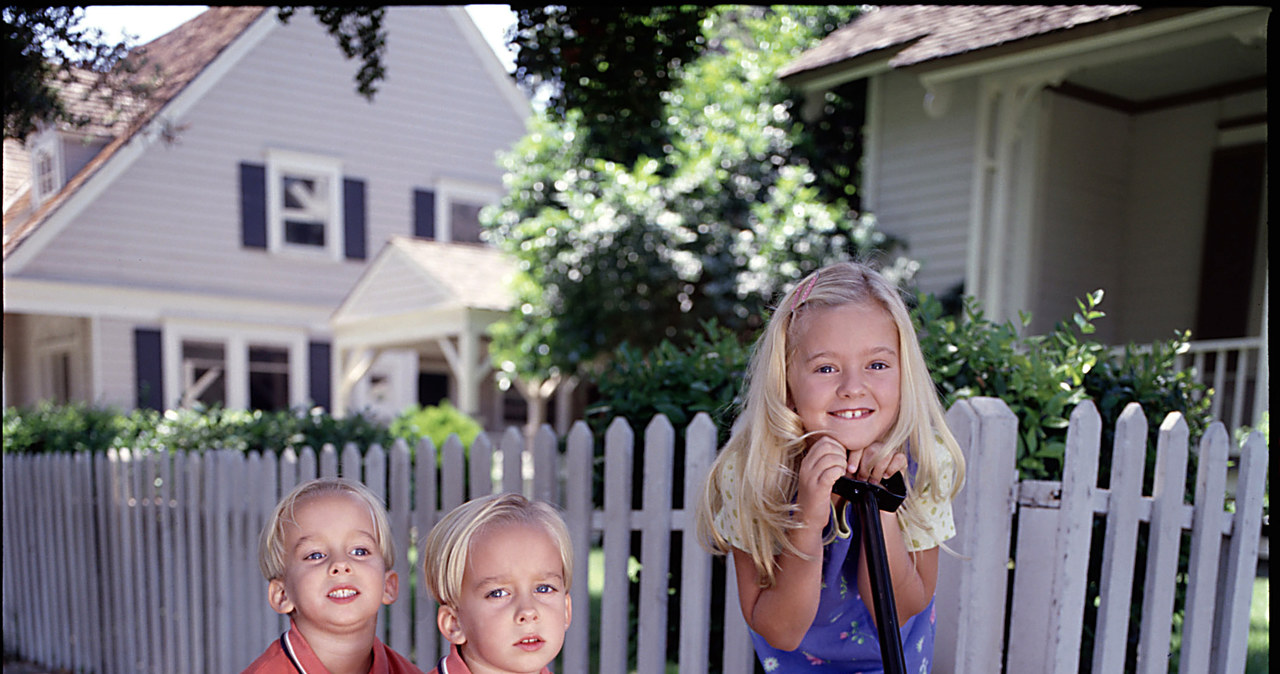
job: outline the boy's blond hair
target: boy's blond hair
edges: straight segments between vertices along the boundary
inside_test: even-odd
[[[795,352],[797,318],[810,309],[857,304],[879,306],[892,318],[898,334],[900,366],[900,396],[898,417],[883,443],[889,447],[905,447],[906,455],[918,465],[914,476],[904,473],[908,488],[907,500],[897,512],[899,519],[925,527],[922,498],[953,500],[964,480],[964,458],[945,421],[944,410],[926,365],[908,309],[899,289],[872,268],[857,262],[840,262],[815,271],[785,294],[756,344],[747,375],[745,398],[727,444],[714,462],[696,505],[696,532],[703,545],[714,553],[727,554],[732,547],[713,524],[717,514],[727,506],[719,485],[732,477],[741,492],[734,495],[739,539],[753,560],[762,587],[772,587],[776,573],[775,555],[783,551],[798,554],[786,533],[798,525],[793,517],[799,466],[809,437],[798,414],[790,408],[787,372]],[[947,453],[955,475],[950,483],[944,482],[938,451]],[[724,475],[730,458],[736,466],[737,475]]]
[[[391,569],[395,564],[395,548],[388,517],[384,503],[364,485],[358,482],[337,478],[321,478],[306,482],[296,487],[277,504],[260,535],[259,554],[259,566],[266,580],[270,581],[284,577],[286,563],[284,525],[295,521],[294,516],[295,509],[302,503],[311,498],[330,494],[349,493],[355,495],[367,504],[375,525],[374,535],[386,568]]]
[[[508,524],[518,524],[538,526],[546,530],[560,550],[566,593],[571,589],[573,570],[573,553],[570,536],[562,518],[555,508],[543,501],[532,501],[519,494],[505,493],[477,498],[462,504],[451,511],[432,529],[425,542],[423,554],[423,570],[428,589],[437,602],[443,606],[455,606],[460,595],[472,545],[478,533],[487,527]]]

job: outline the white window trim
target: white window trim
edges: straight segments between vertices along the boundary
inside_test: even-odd
[[[31,150],[30,157],[30,180],[33,205],[39,205],[59,191],[65,183],[64,161],[59,133],[53,129],[46,129],[38,134]],[[48,154],[52,165],[53,184],[50,189],[44,190],[42,183],[40,169],[41,156]]]
[[[266,154],[267,238],[269,251],[278,254],[294,254],[310,257],[322,256],[341,261],[343,254],[343,225],[342,162],[335,158],[270,148]],[[325,227],[325,243],[323,247],[286,243],[284,230],[282,177],[290,172],[323,177],[328,185],[327,206],[330,213]]]
[[[443,242],[453,242],[452,206],[455,201],[485,206],[497,203],[501,197],[500,191],[486,184],[450,178],[438,179],[435,189],[435,222],[437,223],[436,240]]]
[[[225,352],[226,409],[248,409],[249,397],[249,361],[248,354],[250,346],[267,346],[287,349],[289,357],[289,407],[296,408],[308,404],[308,339],[306,334],[294,330],[270,328],[258,325],[217,324],[192,321],[169,321],[163,327],[163,380],[167,400],[162,401],[166,408],[180,405],[183,394],[183,365],[182,344],[187,341],[216,342],[223,344]]]

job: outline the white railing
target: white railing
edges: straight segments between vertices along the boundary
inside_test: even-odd
[[[679,436],[664,416],[646,426],[642,451],[628,422],[616,418],[605,433],[602,464],[597,464],[593,435],[580,421],[561,442],[544,426],[526,451],[523,436],[511,428],[494,444],[483,434],[466,453],[455,437],[436,450],[426,440],[412,453],[407,446],[286,451],[281,455],[215,450],[200,453],[5,455],[3,461],[3,638],[6,649],[57,667],[102,673],[239,672],[287,626],[268,606],[256,562],[257,534],[278,497],[311,476],[343,476],[363,481],[388,502],[403,593],[379,621],[380,638],[428,671],[446,644],[437,634],[434,605],[407,556],[442,514],[468,498],[495,491],[519,491],[557,504],[565,514],[575,548],[574,618],[555,672],[664,674],[669,652],[683,674],[751,672],[754,655],[737,602],[732,569],[723,569],[690,536],[691,514],[674,495],[680,466],[684,499],[696,492],[716,451],[716,428],[702,413]],[[1017,420],[1002,401],[979,398],[954,404],[947,417],[967,457],[969,481],[956,504],[958,535],[949,545],[963,557],[940,555],[935,672],[999,673],[1007,650],[1007,672],[1076,672],[1083,629],[1094,631],[1093,672],[1123,671],[1140,522],[1148,523],[1138,662],[1143,671],[1166,671],[1181,533],[1190,531],[1186,610],[1181,637],[1181,671],[1242,673],[1249,622],[1249,605],[1257,560],[1268,453],[1259,434],[1252,435],[1241,452],[1234,512],[1224,509],[1229,440],[1223,425],[1214,422],[1199,444],[1196,487],[1187,506],[1182,489],[1189,451],[1186,424],[1175,414],[1162,422],[1153,494],[1142,493],[1147,421],[1135,403],[1120,416],[1108,486],[1098,486],[1100,420],[1093,403],[1080,404],[1070,419],[1064,481],[1047,483],[1016,480]],[[1100,595],[1085,596],[1094,515],[1106,520]],[[679,601],[679,640],[668,647],[668,601]],[[629,575],[634,555],[640,564],[638,602],[632,607]],[[603,579],[590,578],[590,550],[603,549]],[[590,581],[603,586],[599,615],[591,615]],[[668,574],[672,545],[680,541],[679,574]],[[1097,624],[1085,625],[1086,606],[1097,603]],[[713,606],[713,585],[730,599]],[[632,484],[642,490],[639,509],[633,507]],[[1014,598],[1007,613],[1004,599],[1010,582]],[[598,476],[604,496],[593,497]],[[593,654],[589,636],[601,635]]]
[[[1187,351],[1179,355],[1176,362],[1179,370],[1192,369],[1196,374],[1197,381],[1210,385],[1215,392],[1212,399],[1210,413],[1214,419],[1220,420],[1232,430],[1244,425],[1257,426],[1261,419],[1262,412],[1268,409],[1268,351],[1265,337],[1189,342]]]
[[[1230,429],[1238,429],[1244,424],[1256,428],[1269,405],[1268,370],[1268,347],[1265,333],[1258,337],[1196,341],[1188,342],[1185,350],[1175,357],[1175,371],[1191,370],[1195,381],[1210,387],[1213,392],[1210,405],[1210,415],[1215,420],[1221,421]],[[1136,344],[1133,348],[1136,353],[1149,353],[1150,346]],[[1111,347],[1113,355],[1122,356],[1126,347]]]

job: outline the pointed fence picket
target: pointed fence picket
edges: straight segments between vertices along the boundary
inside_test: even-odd
[[[388,504],[402,595],[380,619],[379,637],[429,671],[448,645],[436,632],[435,607],[410,556],[443,514],[470,498],[498,491],[518,491],[556,504],[563,513],[574,545],[573,618],[555,671],[662,674],[672,652],[682,674],[751,672],[755,666],[747,628],[739,609],[732,563],[715,562],[696,542],[691,507],[716,453],[716,428],[708,416],[698,414],[682,435],[661,415],[643,428],[643,450],[637,455],[635,431],[625,419],[613,419],[599,448],[586,424],[578,422],[562,440],[544,426],[529,442],[516,430],[478,437],[468,450],[453,436],[440,446],[332,447],[262,454],[213,449],[201,452],[137,453],[124,448],[97,455],[4,455],[3,637],[7,649],[61,668],[102,673],[240,671],[288,624],[268,607],[257,561],[258,534],[277,500],[296,485],[320,475],[361,480]],[[1122,412],[1112,448],[1100,448],[1101,422],[1093,403],[1082,403],[1071,415],[1062,481],[1017,481],[1014,465],[1018,433],[1015,415],[999,400],[977,398],[956,403],[947,418],[967,457],[969,481],[954,506],[959,534],[940,558],[934,671],[967,674],[998,672],[1075,672],[1088,661],[1096,672],[1125,671],[1130,655],[1140,672],[1168,672],[1175,581],[1187,577],[1179,672],[1243,672],[1268,456],[1261,436],[1254,432],[1241,450],[1233,513],[1225,509],[1229,439],[1223,424],[1211,424],[1196,448],[1194,492],[1184,494],[1190,449],[1186,422],[1175,414],[1161,421],[1151,494],[1143,494],[1148,421],[1135,404]],[[592,613],[589,560],[592,549],[602,550],[604,571],[599,616]],[[1087,579],[1090,558],[1101,560],[1100,591],[1090,597]],[[668,644],[668,613],[677,605],[678,641]],[[1085,630],[1096,634],[1092,652],[1081,652]],[[712,606],[713,585],[723,584],[723,605]],[[1111,458],[1109,476],[1098,475],[1103,452]],[[1087,604],[1097,601],[1096,618],[1088,625]],[[1142,619],[1133,625],[1130,608],[1140,603]]]

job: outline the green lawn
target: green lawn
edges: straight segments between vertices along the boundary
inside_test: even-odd
[[[1250,621],[1250,628],[1248,640],[1248,654],[1246,662],[1246,674],[1263,674],[1268,672],[1269,634],[1269,577],[1260,577],[1255,580],[1253,597],[1251,602]]]

